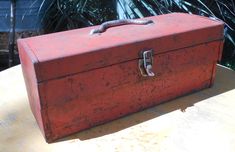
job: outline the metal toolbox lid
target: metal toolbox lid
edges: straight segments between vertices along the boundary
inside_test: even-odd
[[[189,47],[203,43],[223,39],[223,24],[222,22],[199,16],[181,13],[174,13],[170,14],[162,15],[144,18],[153,20],[154,24],[144,25],[126,25],[118,26],[107,29],[104,33],[92,35],[89,34],[92,29],[97,28],[97,26],[62,32],[23,39],[18,41],[18,45],[22,45],[23,48],[27,48],[31,55],[36,71],[37,81],[40,82],[57,78],[61,78],[67,76],[116,64],[138,59],[139,57],[139,52],[146,49],[153,49],[155,55],[161,53],[172,51],[177,49]]]

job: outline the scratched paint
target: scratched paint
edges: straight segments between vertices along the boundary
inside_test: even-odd
[[[87,28],[20,40],[18,41],[20,56],[31,108],[36,119],[48,143],[75,132],[80,131],[155,105],[186,94],[191,93],[204,88],[210,87],[213,83],[215,75],[215,66],[221,55],[221,45],[223,37],[223,23],[192,15],[177,13],[176,13],[149,18],[157,22],[150,26],[133,26],[131,25],[112,28],[106,32],[98,36],[92,37],[88,34],[91,28]],[[156,77],[142,77],[139,70],[138,61],[140,52],[147,49],[154,49],[154,57],[153,70],[156,74]],[[69,41],[64,41],[65,36]]]

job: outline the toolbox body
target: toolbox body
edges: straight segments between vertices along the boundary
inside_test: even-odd
[[[201,89],[210,87],[213,83],[215,76],[216,64],[221,58],[223,43],[223,23],[207,18],[194,15],[179,13],[173,13],[170,14],[144,18],[153,21],[153,23],[144,25],[137,25],[131,24],[111,27],[102,33],[98,34],[89,34],[91,30],[100,26],[89,27],[75,30],[34,37],[18,40],[18,44],[21,62],[29,100],[32,111],[42,132],[48,143],[68,135],[118,118],[131,113],[136,112],[163,102]]]

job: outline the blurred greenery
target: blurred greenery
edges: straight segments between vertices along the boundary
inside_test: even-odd
[[[193,1],[189,0],[108,0],[110,1],[104,0],[54,0],[53,4],[49,10],[47,17],[47,22],[46,26],[47,32],[56,32],[99,24],[109,20],[121,19],[130,18],[138,18],[169,13],[174,12],[182,12],[204,16],[206,16],[215,19],[224,21],[226,26],[224,30],[225,42],[222,60],[220,63],[235,70],[235,5],[233,0],[197,0]]]

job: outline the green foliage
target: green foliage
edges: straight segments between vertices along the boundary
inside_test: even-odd
[[[172,12],[184,12],[192,14],[197,14],[202,16],[206,16],[211,18],[221,20],[225,22],[225,30],[224,34],[225,38],[225,45],[223,53],[222,64],[231,68],[235,69],[235,4],[233,0],[197,0],[193,1],[189,0],[108,0],[110,1],[104,0],[55,0],[53,5],[48,13],[47,20],[47,29],[49,29],[49,32],[54,32],[88,26],[99,24],[109,20],[128,18],[137,18],[156,15],[169,13]]]

